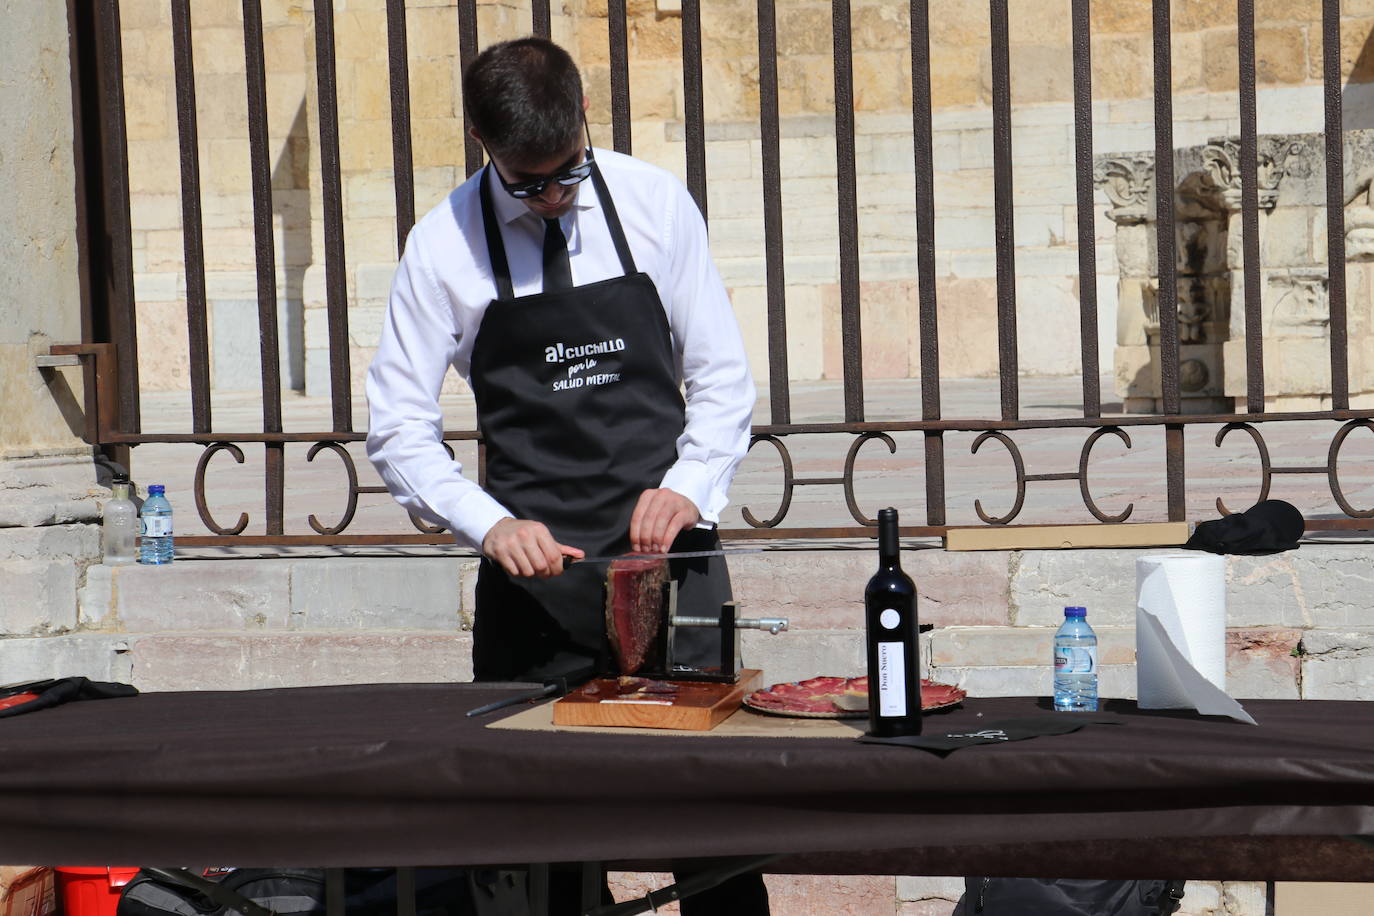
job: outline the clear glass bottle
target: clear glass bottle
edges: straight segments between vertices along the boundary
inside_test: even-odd
[[[139,563],[149,565],[163,565],[172,563],[174,550],[173,541],[172,508],[165,496],[164,485],[149,485],[148,498],[144,501],[141,513],[142,527],[139,548]]]
[[[879,568],[865,588],[870,734],[883,737],[921,734],[922,716],[916,588],[900,566],[898,513],[894,507],[879,511]]]
[[[104,504],[102,518],[103,563],[108,566],[128,565],[135,562],[135,540],[139,532],[138,512],[130,497],[130,483],[126,477],[115,477],[112,483],[112,497]]]
[[[1096,711],[1098,705],[1097,640],[1094,632],[1086,620],[1086,608],[1074,606],[1064,608],[1065,620],[1056,633],[1054,641],[1054,708],[1058,711]]]

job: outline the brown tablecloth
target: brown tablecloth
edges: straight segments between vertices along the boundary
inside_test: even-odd
[[[239,692],[169,693],[71,704],[0,722],[0,860],[81,864],[230,862],[239,865],[377,865],[486,864],[563,860],[654,861],[776,853],[795,854],[791,868],[878,873],[1038,873],[1030,849],[1098,851],[1108,858],[1077,873],[1164,876],[1161,861],[1140,861],[1140,850],[1203,850],[1194,860],[1236,877],[1323,877],[1322,867],[1304,868],[1302,849],[1327,850],[1328,869],[1352,879],[1374,877],[1374,856],[1341,836],[1374,833],[1374,703],[1246,700],[1260,727],[1177,712],[1146,712],[1125,701],[1107,701],[1097,724],[1067,735],[961,749],[947,756],[844,739],[577,734],[489,728],[462,713],[511,691],[501,685],[369,685]],[[928,718],[928,729],[975,730],[992,719],[1053,713],[1044,698],[967,699],[963,706]],[[1297,863],[1273,873],[1275,856],[1255,849],[1284,850]]]

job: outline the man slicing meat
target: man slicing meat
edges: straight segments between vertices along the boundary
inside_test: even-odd
[[[366,450],[388,488],[403,508],[451,529],[459,542],[482,550],[474,634],[474,669],[477,680],[535,679],[607,663],[603,564],[565,564],[563,559],[633,552],[695,551],[719,546],[714,527],[747,444],[755,394],[730,301],[710,259],[703,219],[685,188],[664,169],[589,144],[581,79],[572,58],[552,42],[531,38],[491,46],[464,72],[463,94],[473,136],[483,144],[491,161],[415,225],[397,270],[379,348],[366,378],[371,420]],[[486,486],[467,480],[443,448],[438,393],[450,365],[470,382],[486,450]],[[731,591],[723,557],[672,561],[682,612],[715,616]],[[684,912],[767,912],[762,883],[755,874],[744,879],[761,908],[741,909],[739,886],[721,902],[686,900]],[[686,662],[716,664],[719,633],[696,629],[674,648]]]

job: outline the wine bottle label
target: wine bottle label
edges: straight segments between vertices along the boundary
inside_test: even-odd
[[[173,534],[171,517],[143,517],[142,522],[142,536],[147,537],[165,537]]]
[[[879,716],[903,716],[907,714],[905,674],[905,659],[904,644],[900,642],[880,642],[878,646],[879,690]]]
[[[894,629],[901,623],[901,614],[895,609],[889,608],[882,611],[879,618],[881,625],[886,629]]]
[[[1083,674],[1094,673],[1097,668],[1097,647],[1056,647],[1054,651],[1055,674]]]

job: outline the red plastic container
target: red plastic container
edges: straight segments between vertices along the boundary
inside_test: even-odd
[[[138,867],[70,867],[58,866],[54,868],[59,909],[59,916],[114,916],[123,887],[130,882],[139,871]]]

